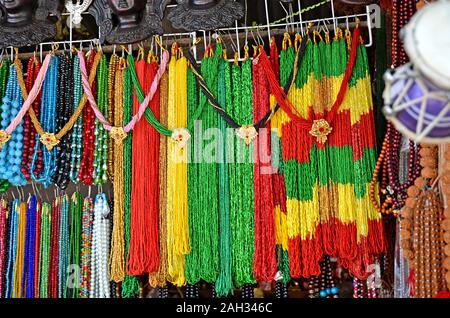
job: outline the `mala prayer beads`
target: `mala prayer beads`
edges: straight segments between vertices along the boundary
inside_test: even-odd
[[[444,198],[444,220],[442,226],[444,233],[443,238],[445,242],[444,252],[445,256],[443,259],[443,266],[447,272],[445,277],[447,285],[447,289],[450,289],[450,204],[450,152],[450,146],[446,145],[443,152],[443,163],[441,167],[442,171],[441,184],[441,188]]]

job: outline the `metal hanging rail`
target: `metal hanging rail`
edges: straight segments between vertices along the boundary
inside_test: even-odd
[[[366,12],[364,13],[340,16],[335,16],[334,0],[325,1],[322,3],[330,3],[332,16],[328,17],[309,20],[304,20],[302,16],[302,12],[310,10],[310,8],[302,8],[301,0],[297,0],[298,6],[298,11],[289,15],[287,11],[281,3],[280,4],[286,13],[285,23],[270,22],[269,6],[268,0],[264,0],[264,8],[265,24],[257,25],[248,25],[246,16],[245,21],[247,25],[240,26],[237,20],[233,27],[221,28],[214,31],[208,31],[200,30],[196,32],[182,32],[168,33],[161,35],[162,39],[166,38],[178,40],[184,39],[191,46],[196,60],[201,63],[197,56],[197,48],[195,45],[200,33],[203,40],[205,49],[212,38],[227,33],[233,43],[234,48],[238,54],[238,60],[243,62],[241,38],[244,38],[244,45],[248,43],[248,34],[256,30],[258,37],[262,39],[262,35],[270,40],[271,36],[281,34],[285,32],[290,28],[304,35],[307,28],[313,29],[321,27],[321,26],[335,30],[339,27],[346,27],[353,26],[356,24],[348,22],[352,19],[359,19],[361,27],[367,27],[368,33],[368,41],[365,45],[369,48],[373,43],[372,26],[370,12],[370,7],[366,5]],[[61,46],[71,48],[75,45],[79,45],[81,49],[84,43],[89,43],[92,45],[99,43],[100,33],[97,38],[85,40],[73,40],[73,28],[72,23],[68,23],[69,31],[69,39],[65,41],[44,42],[39,44],[39,50],[41,61],[43,53],[43,47],[57,44]],[[115,52],[116,45],[103,46],[105,52]],[[14,58],[14,48],[8,47],[6,50],[11,52],[10,56],[12,61]],[[68,16],[71,22],[73,16],[72,13],[65,12],[61,15]],[[178,5],[174,4],[166,6],[172,9]],[[128,45],[129,52],[133,50],[133,45]],[[90,14],[83,11],[83,15]],[[233,38],[232,33],[235,35],[235,41]],[[27,56],[31,54],[23,54]],[[311,23],[314,26],[310,27]],[[345,21],[341,23],[338,21]],[[231,61],[235,59],[228,59]]]

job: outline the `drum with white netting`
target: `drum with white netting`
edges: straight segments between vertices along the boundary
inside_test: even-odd
[[[393,123],[397,130],[418,143],[431,143],[436,144],[450,142],[450,0],[441,0],[427,5],[416,13],[401,31],[401,37],[404,43],[405,50],[411,62],[394,70],[387,71],[384,77],[386,85],[383,95],[385,104],[383,111],[387,119]]]

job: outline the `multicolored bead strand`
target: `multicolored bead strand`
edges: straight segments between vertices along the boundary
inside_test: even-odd
[[[89,298],[91,275],[91,265],[92,243],[92,239],[93,223],[94,213],[93,209],[94,207],[92,198],[88,198],[90,197],[84,199],[82,215],[81,245],[80,259],[81,273],[81,277],[80,298]]]

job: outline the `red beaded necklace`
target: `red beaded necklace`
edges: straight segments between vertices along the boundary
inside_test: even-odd
[[[52,211],[51,220],[52,218],[51,227],[51,235],[50,258],[48,286],[48,294],[49,298],[58,298],[58,283],[59,261],[59,220],[60,208],[58,198],[56,198],[53,203],[52,207]]]
[[[270,145],[271,139],[270,124],[266,122],[266,125],[260,129],[254,145],[254,211],[255,233],[255,246],[253,268],[255,277],[258,282],[272,282],[275,276],[277,269],[275,231],[275,222],[274,209],[273,190],[271,168],[272,170],[271,161],[266,158],[271,155],[271,149]],[[260,118],[266,114],[270,108],[270,95],[269,84],[261,64],[253,64],[253,118]],[[276,47],[274,42],[272,42],[271,49],[271,58],[275,53]]]
[[[21,171],[27,180],[30,180],[31,176],[30,171],[30,167],[32,162],[34,150],[36,142],[36,130],[32,124],[31,119],[28,113],[24,116],[24,133],[23,140],[24,142],[23,147],[21,167]],[[41,66],[40,62],[33,56],[28,61],[26,84],[25,82],[27,91],[31,91],[34,83],[40,70]],[[42,156],[42,149],[39,147],[37,163],[36,161],[35,173],[39,175],[43,167]],[[39,116],[40,110],[41,98],[42,92],[40,92],[38,97],[35,100],[31,106],[34,110],[37,116]]]
[[[153,127],[144,121],[140,121],[135,126],[133,132],[132,145],[132,169],[133,173],[132,178],[130,234],[130,245],[127,263],[127,274],[132,275],[139,275],[144,273],[155,272],[158,270],[160,260],[158,236],[159,198],[159,134]],[[148,63],[142,59],[136,62],[136,73],[144,91],[148,91],[158,68],[156,62]],[[159,118],[159,88],[150,104],[150,108],[157,118]],[[134,93],[133,104],[133,108],[136,113],[140,104],[137,95]]]
[[[81,182],[86,185],[93,185],[93,171],[94,169],[93,164],[94,160],[95,136],[94,132],[95,128],[95,116],[94,112],[90,106],[84,108],[82,118],[83,122],[82,151],[82,156],[80,166],[79,178]],[[89,72],[94,62],[96,52],[93,50],[91,50],[89,56],[87,64],[88,73]],[[95,98],[96,98],[97,84],[95,79],[91,86]]]

